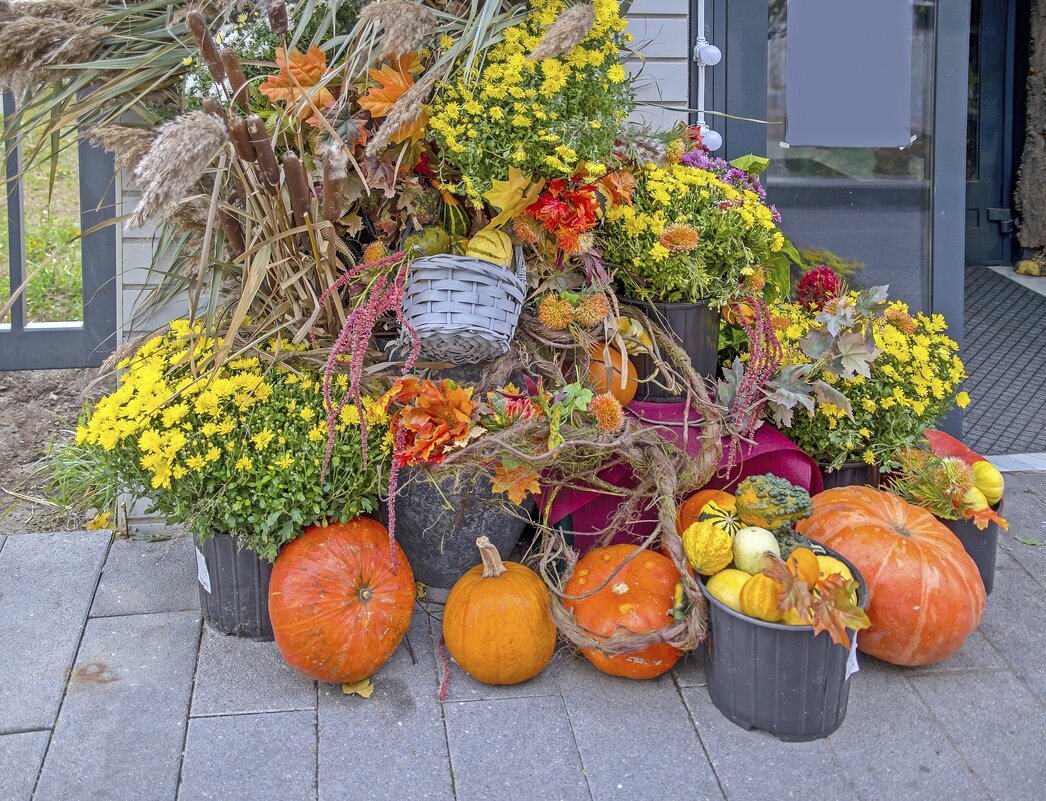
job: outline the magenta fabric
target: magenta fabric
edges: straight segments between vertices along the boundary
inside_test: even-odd
[[[749,476],[770,473],[786,479],[814,494],[822,490],[822,480],[816,462],[775,428],[765,424],[756,432],[754,444],[742,446],[740,462],[727,475],[724,462],[705,487],[716,489],[733,490],[742,479]],[[574,489],[561,491],[552,505],[550,519],[551,523],[557,523],[572,515],[572,529],[576,532],[574,548],[583,553],[595,543],[595,535],[609,524],[621,502],[621,498],[594,491]],[[684,448],[684,404],[632,402],[626,410],[639,420],[660,426],[659,432]],[[612,543],[633,543],[642,541],[655,529],[656,511],[648,506],[637,518],[614,536]],[[600,478],[612,484],[626,489],[635,486],[631,467],[618,465],[601,472]],[[695,456],[700,450],[700,427],[695,425],[696,413],[691,412],[688,437],[685,446],[687,452]]]

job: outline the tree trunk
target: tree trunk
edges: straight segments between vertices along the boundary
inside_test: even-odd
[[[1046,0],[1032,0],[1030,14],[1030,48],[1027,87],[1027,133],[1016,191],[1016,207],[1020,220],[1018,240],[1023,247],[1033,249],[1046,249]]]

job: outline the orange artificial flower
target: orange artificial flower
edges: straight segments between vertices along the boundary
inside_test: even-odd
[[[288,59],[285,48],[276,48],[275,59],[281,73],[268,77],[259,87],[259,91],[273,102],[279,101],[298,107],[298,118],[316,127],[320,127],[319,115],[314,112],[313,106],[324,111],[336,102],[333,93],[325,86],[317,86],[326,74],[326,54],[315,45],[305,54],[293,48]]]

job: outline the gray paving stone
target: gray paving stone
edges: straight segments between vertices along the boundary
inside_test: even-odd
[[[698,652],[686,654],[681,658],[672,671],[679,686],[684,687],[705,687],[707,683],[703,650],[699,648]]]
[[[556,799],[560,801],[586,800],[592,799],[562,697],[554,696],[451,703],[444,706],[457,801],[517,801],[532,801],[536,799]]]
[[[0,797],[6,801],[30,801],[32,793],[47,747],[50,736],[50,731],[34,731],[0,735]]]
[[[858,796],[825,740],[802,743],[784,743],[767,733],[756,730],[746,731],[723,716],[713,704],[705,688],[683,688],[682,695],[696,724],[699,735],[728,801],[765,801],[768,797],[809,801],[857,801]],[[855,725],[847,720],[842,727]],[[874,749],[874,743],[869,740],[869,747]]]
[[[867,799],[904,799],[908,801],[967,801],[981,801],[988,797],[984,787],[905,679],[905,670],[865,657],[860,672],[853,677],[846,722],[828,741],[840,764],[844,766],[861,797]],[[965,680],[955,677],[956,682]]]
[[[167,540],[157,541],[122,538],[114,539],[106,561],[91,612],[93,617],[102,616],[175,611],[194,611],[199,609],[199,597],[197,588],[195,555],[192,540],[185,535]]]
[[[1041,801],[1046,770],[1043,766],[1041,744],[1046,738],[1046,716],[1041,705],[1020,681],[1006,670],[965,673],[960,679],[944,674],[911,677],[911,683],[945,730],[949,732],[956,747],[972,767],[992,798],[1008,801]]]
[[[204,626],[194,689],[191,714],[197,716],[316,709],[316,684],[298,674],[284,662],[274,642],[257,642],[224,635]]]
[[[319,801],[401,801],[406,798],[418,801],[449,801],[454,798],[444,723],[440,712],[433,659],[433,644],[426,614],[417,608],[408,635],[416,660],[412,661],[409,651],[403,644],[373,679],[375,690],[369,699],[344,695],[338,685],[321,684],[319,690]]]
[[[646,682],[600,675],[587,660],[575,658],[557,665],[556,680],[560,686],[589,787],[595,799],[621,798],[631,801],[656,801],[679,798],[723,801],[724,797],[674,681],[669,674]]]
[[[2,551],[4,543],[6,539],[6,535],[0,535],[0,551]]]
[[[314,711],[238,715],[190,720],[177,801],[258,801],[263,798],[284,801],[313,801],[316,797],[316,724]]]
[[[73,532],[57,534],[25,534],[11,537],[0,553],[0,656],[0,732],[52,728],[58,712],[70,665],[73,661],[109,543],[108,532]]]
[[[196,613],[179,612],[89,619],[41,775],[34,801],[171,801],[175,798],[201,620]]]

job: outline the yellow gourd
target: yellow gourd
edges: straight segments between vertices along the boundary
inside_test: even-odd
[[[743,571],[732,568],[727,568],[717,573],[709,578],[706,585],[709,594],[734,611],[741,612],[740,591],[751,576]]]
[[[513,247],[511,239],[507,234],[499,230],[493,230],[488,228],[479,232],[470,239],[466,251],[466,256],[483,259],[507,267],[512,263],[513,253]]]
[[[825,555],[817,555],[816,557],[819,567],[819,579],[824,579],[833,574],[841,574],[846,581],[853,581],[853,576],[851,570],[841,561],[831,556]]]
[[[745,614],[755,618],[769,622],[779,622],[784,614],[778,605],[782,587],[766,574],[758,573],[750,578],[741,589],[740,594],[741,611]]]
[[[684,533],[682,538],[684,550],[689,564],[696,571],[702,575],[713,575],[727,567],[733,559],[732,537],[729,532],[716,526],[709,521],[699,521],[690,525]]]
[[[982,460],[973,463],[972,468],[974,485],[985,497],[989,505],[994,505],[1000,501],[1004,492],[1004,478],[1000,471],[988,461]]]
[[[786,561],[787,568],[791,574],[805,583],[808,588],[813,588],[818,579],[820,570],[817,555],[807,548],[796,548],[789,555]]]

